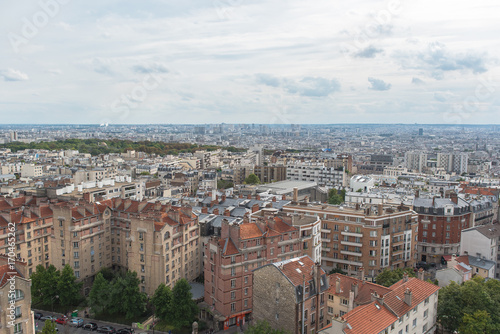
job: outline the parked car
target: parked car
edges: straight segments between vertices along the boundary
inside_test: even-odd
[[[48,320],[55,321],[56,319],[55,317],[48,315],[46,316],[39,317],[41,318],[39,319],[43,321]]]
[[[55,320],[56,323],[64,325],[65,324],[68,322],[68,318],[64,316],[60,317]]]
[[[42,316],[43,318],[43,314],[39,312],[35,312],[34,317],[35,320],[39,320]]]
[[[91,322],[84,324],[82,328],[85,330],[96,331],[98,329],[98,325],[95,323]]]
[[[132,334],[134,333],[134,329],[130,328],[122,328],[124,329],[120,329],[116,331],[116,333],[121,334]]]
[[[116,330],[111,326],[101,326],[103,327],[99,327],[97,330],[98,333],[104,333],[115,334],[116,332]]]
[[[428,264],[424,261],[419,261],[421,262],[417,262],[416,266],[416,270],[417,269],[423,268],[424,270],[428,270],[430,266],[429,264]]]
[[[84,322],[82,318],[75,317],[77,318],[72,318],[70,322],[70,325],[76,327],[82,327],[84,323]]]

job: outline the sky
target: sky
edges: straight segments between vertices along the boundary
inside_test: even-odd
[[[80,124],[219,123],[304,124],[359,123],[500,124],[500,2],[496,0],[418,0],[359,0],[343,1],[321,0],[85,0],[26,0],[0,2],[0,123]]]

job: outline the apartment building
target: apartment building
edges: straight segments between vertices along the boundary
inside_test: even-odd
[[[30,196],[26,197],[10,198],[11,197],[0,198],[0,253],[9,253],[9,226],[15,226],[15,240],[16,258],[25,260],[27,264],[27,275],[29,276],[35,269],[37,265],[42,265],[48,268],[51,258],[51,249],[52,245],[51,241],[52,229],[52,212],[48,203],[39,199]]]
[[[40,177],[43,175],[43,166],[41,165],[30,164],[26,164],[22,166],[21,173],[21,177],[27,177],[31,178]]]
[[[256,165],[254,168],[254,174],[259,177],[259,180],[263,183],[268,183],[280,181],[283,181],[287,179],[287,167],[282,165]]]
[[[283,206],[283,212],[303,214],[307,216],[315,216],[321,219],[321,233],[322,249],[321,264],[327,270],[339,268],[351,275],[357,275],[360,266],[365,269],[365,278],[372,281],[384,268],[392,269],[413,266],[417,258],[417,235],[418,227],[417,214],[407,206],[401,205],[397,206],[387,205],[368,205],[352,207],[298,203]]]
[[[410,151],[405,153],[405,164],[406,168],[415,172],[417,172],[422,173],[426,167],[427,165],[427,153],[423,152],[414,151]]]
[[[444,168],[448,172],[454,172],[458,174],[467,173],[468,169],[468,153],[437,153],[437,168]]]
[[[326,304],[328,285],[328,280],[325,272],[318,263],[314,263],[308,256],[303,256],[262,266],[253,271],[253,302],[254,310],[253,317],[256,321],[263,320],[267,321],[273,328],[282,329],[290,333],[317,333],[326,323]]]
[[[342,317],[332,319],[332,325],[322,331],[322,333],[335,334],[339,333],[352,334],[368,334],[391,333],[397,334],[416,333],[432,333],[436,330],[438,295],[439,287],[431,283],[415,278],[409,278],[406,276],[401,280],[390,287],[391,291],[382,296],[375,292],[371,294],[372,302],[355,308]]]
[[[414,199],[413,208],[418,214],[418,220],[419,224],[418,233],[418,253],[420,257],[419,261],[424,261],[430,263],[440,263],[443,255],[459,254],[461,235],[461,231],[471,226],[471,214],[469,204],[454,193],[450,193],[451,198],[423,198],[417,197]]]
[[[209,239],[205,246],[204,254],[205,302],[210,308],[214,318],[222,320],[217,324],[221,330],[246,322],[251,318],[252,308],[252,270],[267,264],[297,257],[303,254],[303,244],[300,238],[300,229],[289,224],[279,217],[270,218],[256,217],[250,222],[238,223],[230,223],[226,220],[221,221],[221,237],[213,237]]]
[[[383,296],[391,291],[391,289],[383,286],[366,281],[364,277],[364,268],[359,268],[359,276],[349,276],[338,274],[332,274],[328,276],[329,284],[327,306],[327,312],[328,316],[326,324],[330,324],[332,317],[337,318],[342,317],[350,311],[359,306],[368,304],[372,302],[372,298],[371,294],[375,292],[380,296]]]
[[[7,334],[35,334],[35,326],[33,314],[31,310],[31,282],[27,277],[25,272],[26,262],[16,261],[13,265],[3,253],[0,257],[0,306],[0,332]],[[10,306],[14,307],[12,315]],[[14,314],[14,318],[10,317]]]
[[[286,171],[287,179],[294,181],[303,181],[316,182],[319,186],[334,187],[343,187],[347,186],[347,175],[344,167],[326,167],[324,163],[308,162],[307,163],[301,162],[287,163]]]
[[[500,279],[500,225],[496,224],[489,224],[487,225],[475,226],[461,231],[460,249],[459,253],[477,257],[495,262],[495,271],[494,276],[496,279]]]
[[[84,293],[88,293],[95,274],[102,268],[110,267],[116,270],[124,269],[137,272],[141,282],[140,290],[151,296],[161,282],[172,287],[178,279],[185,278],[191,281],[200,275],[202,269],[199,236],[199,227],[197,217],[193,215],[190,208],[173,207],[156,203],[117,199],[95,203],[80,201],[76,203],[60,203],[53,205],[54,228],[52,264],[61,269],[66,263],[71,265],[78,280],[84,282]]]

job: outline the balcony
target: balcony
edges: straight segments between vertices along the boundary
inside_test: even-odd
[[[356,237],[361,237],[359,238],[363,237],[363,234],[362,233],[350,232],[345,231],[341,231],[341,235],[351,236]]]
[[[361,257],[362,255],[362,253],[361,252],[357,252],[349,251],[341,250],[340,253],[343,254],[348,255]]]
[[[331,239],[327,238],[321,238],[322,243],[323,242],[327,242],[327,243],[331,242]]]
[[[321,228],[321,232],[324,233],[331,233],[331,229],[323,228]]]
[[[352,242],[345,241],[341,241],[341,245],[345,245],[357,247],[362,247],[362,243]]]

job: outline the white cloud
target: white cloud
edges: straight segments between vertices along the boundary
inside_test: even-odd
[[[6,81],[25,81],[29,80],[29,78],[27,74],[22,72],[21,71],[10,68],[8,68],[8,69],[0,71],[0,76]]]

